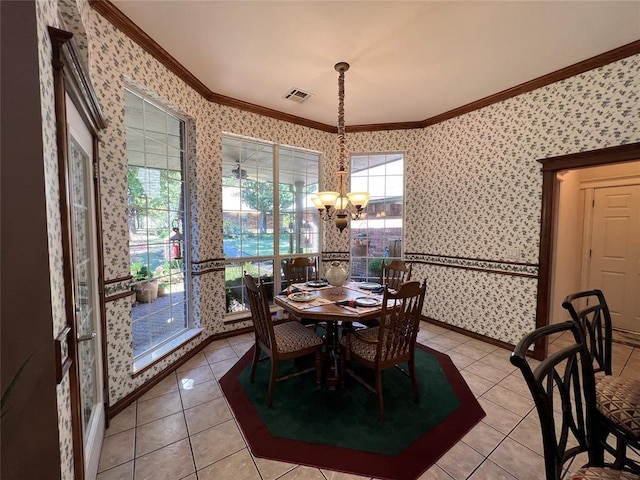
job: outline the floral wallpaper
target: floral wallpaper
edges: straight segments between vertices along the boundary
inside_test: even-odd
[[[348,135],[347,143],[351,151],[360,153],[400,150],[405,152],[406,165],[405,228],[405,255],[407,260],[415,261],[412,277],[428,279],[428,290],[423,312],[427,316],[499,340],[513,344],[535,327],[535,319],[542,183],[541,166],[537,159],[640,141],[640,56],[637,55],[418,131],[373,132]]]
[[[66,28],[76,34],[76,42],[88,62],[92,80],[109,125],[100,138],[103,239],[108,301],[106,307],[109,403],[116,403],[211,335],[247,326],[247,322],[225,326],[221,210],[221,133],[228,132],[325,152],[324,188],[332,188],[337,167],[337,143],[334,135],[206,101],[81,0],[36,1],[39,45],[42,111],[54,337],[65,324],[54,103],[48,25]],[[406,159],[406,222],[404,243],[406,259],[414,262],[413,277],[427,279],[428,293],[423,312],[428,317],[512,344],[535,325],[541,194],[541,173],[537,159],[640,141],[640,54],[424,129],[347,134],[347,147],[353,153],[403,151]],[[192,281],[194,322],[205,332],[138,377],[132,378],[131,297],[116,298],[130,288],[128,282],[119,280],[129,274],[127,215],[126,156],[123,93],[125,86],[136,87],[187,118],[190,204],[192,221],[189,246],[194,274]],[[73,479],[73,454],[68,382],[64,380],[58,388],[61,465],[64,479]],[[325,262],[333,258],[346,259],[349,234],[327,229],[324,240]]]
[[[637,114],[638,58],[633,57],[424,129],[347,134],[348,149],[354,153],[403,151],[406,159],[406,210],[405,253],[416,264],[413,275],[426,277],[431,288],[423,313],[429,317],[512,344],[535,324],[541,185],[539,158],[635,141],[639,134],[632,115]],[[88,35],[92,78],[109,123],[101,138],[105,278],[114,279],[128,275],[126,196],[126,154],[123,97],[124,86],[136,87],[189,119],[190,142],[188,146],[191,217],[190,248],[193,272],[204,272],[192,278],[194,320],[206,333],[139,376],[131,379],[130,300],[120,300],[108,308],[109,334],[108,338],[110,402],[115,403],[210,335],[236,329],[246,324],[224,325],[223,291],[222,252],[221,217],[221,133],[228,132],[325,152],[324,188],[332,188],[337,167],[337,143],[334,135],[206,101],[94,11]],[[324,233],[324,261],[345,257],[349,236],[328,228]]]
[[[130,87],[150,96],[160,104],[187,119],[188,139],[188,181],[191,218],[189,249],[193,273],[191,287],[194,299],[191,309],[194,323],[205,332],[163,360],[132,379],[131,296],[107,303],[107,351],[109,366],[109,400],[113,404],[144,383],[213,334],[248,326],[249,322],[231,325],[224,325],[224,272],[216,268],[223,267],[222,216],[220,182],[222,165],[220,137],[223,131],[325,152],[334,139],[331,134],[211,103],[199,95],[97,13],[92,10],[91,29],[88,33],[92,80],[108,123],[100,138],[103,239],[105,264],[105,278],[107,282],[129,275],[126,172],[127,166],[123,89]],[[109,283],[109,296],[114,297],[130,288],[125,282]]]
[[[86,30],[85,25],[89,25],[90,6],[87,1],[65,0],[57,0],[60,16],[64,24],[64,29],[69,32],[73,33],[73,37],[72,41],[75,43],[82,60],[85,65],[89,66],[89,55]]]

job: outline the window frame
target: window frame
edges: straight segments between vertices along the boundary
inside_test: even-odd
[[[138,374],[147,367],[189,340],[202,330],[194,327],[192,307],[191,273],[189,268],[190,250],[190,206],[189,171],[190,162],[187,151],[190,140],[188,132],[189,119],[161,100],[131,85],[126,85],[122,95],[126,96],[126,91],[141,99],[143,105],[148,104],[164,112],[165,124],[168,128],[167,116],[172,117],[179,122],[180,156],[181,170],[171,170],[168,163],[164,169],[130,164],[129,147],[125,149],[127,156],[127,175],[132,167],[136,167],[163,172],[180,172],[181,194],[182,200],[177,207],[178,211],[182,210],[181,223],[177,225],[182,231],[182,240],[178,242],[181,248],[181,259],[182,265],[179,273],[163,274],[162,279],[171,279],[172,275],[183,276],[184,297],[180,300],[172,303],[168,307],[170,312],[178,306],[184,311],[184,324],[181,329],[149,347],[137,353],[132,350],[133,373]],[[171,207],[168,203],[166,208],[169,232],[166,243],[168,246],[169,264],[171,260],[172,211]],[[125,98],[125,113],[124,117],[125,137],[128,143],[127,131],[130,127],[127,123],[127,116],[126,111],[127,103]],[[131,269],[133,264],[131,254],[131,231],[129,230],[128,242],[129,246],[129,264]],[[141,131],[144,137],[147,131],[143,113],[142,129],[131,127]],[[138,320],[150,317],[166,309],[161,309],[142,316]],[[145,245],[147,258],[149,258],[149,244],[148,239]],[[132,343],[134,338],[133,317],[133,305],[132,308]],[[146,143],[141,154],[148,155]],[[165,138],[170,135],[168,129],[164,133]],[[127,200],[127,212],[132,207]],[[127,176],[127,189],[129,191],[129,180]],[[160,132],[152,132],[156,135]],[[165,143],[169,147],[169,142]]]
[[[370,281],[377,282],[379,278],[379,268],[383,260],[397,259],[404,260],[404,242],[406,230],[405,225],[406,179],[406,153],[401,151],[393,151],[389,152],[361,153],[350,153],[350,165],[349,170],[351,185],[351,190],[368,191],[372,197],[365,210],[367,214],[360,220],[350,220],[349,257],[349,270],[350,278],[357,281]],[[400,246],[400,254],[392,256],[390,251],[386,253],[384,248],[380,255],[370,255],[371,242],[374,238],[370,231],[368,223],[377,203],[375,199],[384,198],[395,198],[386,194],[388,176],[385,169],[385,196],[374,195],[379,189],[371,187],[369,179],[372,175],[367,174],[367,189],[354,182],[354,178],[361,178],[362,176],[357,174],[360,170],[354,175],[354,158],[365,157],[370,157],[382,156],[387,157],[386,165],[398,160],[402,160],[402,170],[401,174],[402,180],[402,213],[399,218],[401,223]],[[377,270],[372,269],[372,261]],[[371,170],[374,166],[365,170]],[[386,226],[382,228],[394,228]],[[389,158],[394,156],[399,158]],[[391,175],[396,177],[401,175]],[[389,238],[386,239],[389,244]]]
[[[297,256],[303,256],[316,257],[320,263],[321,255],[323,226],[317,210],[309,200],[303,207],[302,212],[313,217],[317,226],[314,234],[317,238],[317,244],[312,246],[316,251],[281,253],[281,247],[280,236],[287,233],[281,231],[282,214],[279,207],[280,203],[281,155],[283,150],[290,151],[293,155],[297,152],[318,157],[317,183],[309,185],[316,185],[316,190],[319,189],[324,156],[322,152],[235,134],[223,131],[221,138],[222,145],[224,145],[225,138],[261,144],[271,148],[272,168],[271,180],[273,184],[274,205],[272,214],[273,246],[271,255],[260,255],[241,257],[228,257],[224,254],[225,270],[225,293],[226,303],[224,317],[224,322],[232,322],[249,315],[249,308],[246,300],[246,292],[243,284],[231,288],[241,291],[234,294],[234,298],[240,293],[240,305],[246,305],[245,309],[230,312],[230,295],[227,276],[227,272],[232,266],[248,262],[256,265],[271,261],[271,281],[266,283],[269,293],[269,299],[273,310],[273,295],[283,289],[284,261]],[[225,178],[229,178],[223,171],[221,191],[224,198]],[[225,239],[224,224],[224,214],[228,211],[236,212],[233,210],[225,210],[223,201],[223,244]],[[223,160],[223,168],[230,165]],[[294,203],[292,212],[296,211]],[[279,271],[280,275],[273,274]]]

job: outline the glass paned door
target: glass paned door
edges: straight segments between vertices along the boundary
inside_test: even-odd
[[[79,378],[80,403],[84,444],[86,478],[94,478],[97,469],[101,444],[104,433],[104,414],[102,394],[100,327],[100,314],[97,291],[97,263],[94,198],[93,189],[93,141],[90,131],[86,128],[72,102],[67,99],[68,137],[68,173],[70,196],[71,237],[73,246],[74,292]]]
[[[95,301],[94,294],[91,284],[93,265],[89,254],[90,248],[88,241],[91,236],[89,221],[90,210],[85,190],[86,168],[89,158],[75,139],[71,136],[69,146],[73,177],[72,181],[73,189],[73,226],[75,282],[75,291],[77,331],[79,343],[79,368],[82,376],[81,383],[81,392],[83,419],[83,430],[86,434],[88,423],[97,398],[95,379],[96,375],[95,340],[96,324],[96,313],[93,306]]]

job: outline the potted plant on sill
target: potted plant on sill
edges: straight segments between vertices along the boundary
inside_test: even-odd
[[[153,274],[151,273],[146,265],[141,265],[134,271],[132,271],[133,278],[135,282],[133,288],[136,294],[136,301],[139,303],[150,303],[157,299],[158,293],[158,281],[153,278]],[[133,265],[132,270],[137,266]]]
[[[170,291],[170,283],[167,281],[162,281],[158,283],[158,292],[157,297],[162,297],[168,295]]]
[[[182,261],[177,259],[173,259],[164,263],[162,266],[157,267],[155,271],[155,275],[159,277],[162,276],[166,277],[166,281],[170,284],[179,283],[183,283],[184,277],[182,267]]]

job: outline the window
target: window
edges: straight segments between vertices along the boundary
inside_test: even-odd
[[[303,150],[225,134],[222,140],[223,170],[222,192],[223,200],[223,237],[226,266],[225,270],[227,313],[240,312],[249,309],[242,281],[244,271],[265,281],[272,300],[274,291],[281,291],[283,275],[283,263],[289,258],[299,255],[317,256],[320,246],[318,213],[309,198],[318,190],[319,154]]]
[[[402,153],[389,153],[391,154],[357,155],[351,156],[351,191],[368,191],[372,197],[366,208],[366,216],[359,220],[352,220],[350,227],[351,279],[355,281],[376,281],[379,277],[380,267],[383,260],[402,258],[404,178],[404,158]]]
[[[189,327],[188,294],[188,280],[185,268],[187,220],[185,215],[186,207],[185,126],[182,120],[130,90],[125,90],[125,114],[128,166],[128,196],[130,265],[136,292],[136,300],[132,309],[132,335],[134,360],[160,347],[185,331]]]

